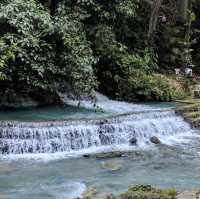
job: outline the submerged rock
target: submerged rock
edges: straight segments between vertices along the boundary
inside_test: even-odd
[[[0,169],[0,173],[3,173],[1,172],[5,173],[6,171],[6,173],[11,172],[15,169],[8,164],[3,163],[3,165],[1,162]]]
[[[120,161],[116,161],[112,160],[111,161],[103,162],[102,164],[102,168],[103,168],[110,171],[117,171],[121,169],[122,167],[122,165]]]
[[[91,154],[87,154],[83,155],[83,157],[88,158],[106,159],[117,158],[124,157],[133,158],[137,160],[138,159],[149,157],[150,154],[145,153],[147,152],[141,151],[129,150],[131,151],[121,151],[107,152]]]
[[[98,158],[100,159],[103,158],[101,159],[105,158],[109,158],[122,157],[124,153],[119,151],[114,151],[116,152],[107,152],[92,154],[87,154],[83,155],[83,157],[88,158]]]
[[[150,138],[150,140],[152,143],[158,145],[156,144],[161,144],[161,142],[159,138],[155,136],[154,136]]]

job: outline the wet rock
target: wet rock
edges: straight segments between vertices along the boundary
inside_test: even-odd
[[[136,145],[137,143],[137,139],[134,137],[130,139],[129,142],[130,145]]]
[[[117,161],[116,161],[112,160],[114,161],[110,161],[104,162],[102,164],[102,168],[103,168],[109,171],[117,171],[121,169],[122,167],[122,166],[121,162]]]
[[[138,185],[134,187],[130,187],[128,191],[117,196],[115,196],[112,194],[108,195],[107,198],[108,199],[175,199],[177,198],[177,194],[176,190],[173,189],[163,190],[151,187],[150,185]],[[187,199],[186,197],[185,199]]]
[[[88,158],[96,158],[100,159],[109,158],[122,157],[124,153],[119,151],[115,151],[117,152],[107,152],[92,154],[87,154],[83,155],[83,157]]]
[[[150,138],[150,140],[152,143],[158,145],[156,144],[161,144],[161,142],[158,137],[154,136]]]
[[[8,89],[5,91],[0,91],[1,98],[0,99],[0,108],[18,108],[35,107],[39,105],[39,103],[34,100],[29,96],[15,91],[12,89]]]
[[[146,155],[146,152],[145,154],[141,151],[134,151],[130,150],[132,151],[122,151],[106,152],[101,153],[89,154],[84,154],[83,157],[88,158],[106,159],[114,158],[123,157],[139,157],[143,156],[142,157]]]
[[[108,122],[108,120],[106,119],[102,120],[100,120],[99,124],[102,125],[109,123]]]
[[[98,190],[94,187],[92,187],[88,189],[83,193],[83,199],[92,199],[98,192]]]
[[[7,143],[2,143],[4,142],[0,141],[0,154],[8,154],[9,150],[9,147]]]

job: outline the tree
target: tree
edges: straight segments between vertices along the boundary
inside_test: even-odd
[[[156,30],[158,20],[160,8],[161,8],[163,1],[164,0],[154,0],[152,5],[152,9],[149,23],[149,28],[148,35],[149,41],[152,41],[153,40],[154,34]]]
[[[178,19],[177,17],[178,21],[180,21],[182,23],[186,23],[187,19],[187,15],[188,11],[189,0],[178,0],[177,3],[178,15]]]

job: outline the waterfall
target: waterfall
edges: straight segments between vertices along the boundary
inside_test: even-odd
[[[163,138],[174,135],[183,134],[191,130],[190,125],[184,121],[182,117],[176,115],[173,109],[160,109],[156,110],[146,110],[139,112],[134,112],[126,114],[122,114],[117,116],[112,116],[104,118],[85,120],[58,121],[46,122],[18,122],[4,121],[0,122],[0,154],[13,154],[36,153],[45,153],[66,152],[79,151],[93,147],[124,145],[129,145],[129,141],[133,138],[137,139],[137,146],[144,144],[150,144],[149,139],[153,136],[158,136],[159,138]]]

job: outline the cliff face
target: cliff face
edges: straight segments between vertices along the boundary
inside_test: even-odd
[[[39,105],[39,103],[34,100],[27,95],[25,95],[17,93],[13,90],[9,89],[4,92],[2,90],[0,93],[1,97],[0,98],[0,108],[17,108],[30,107],[34,107]]]

